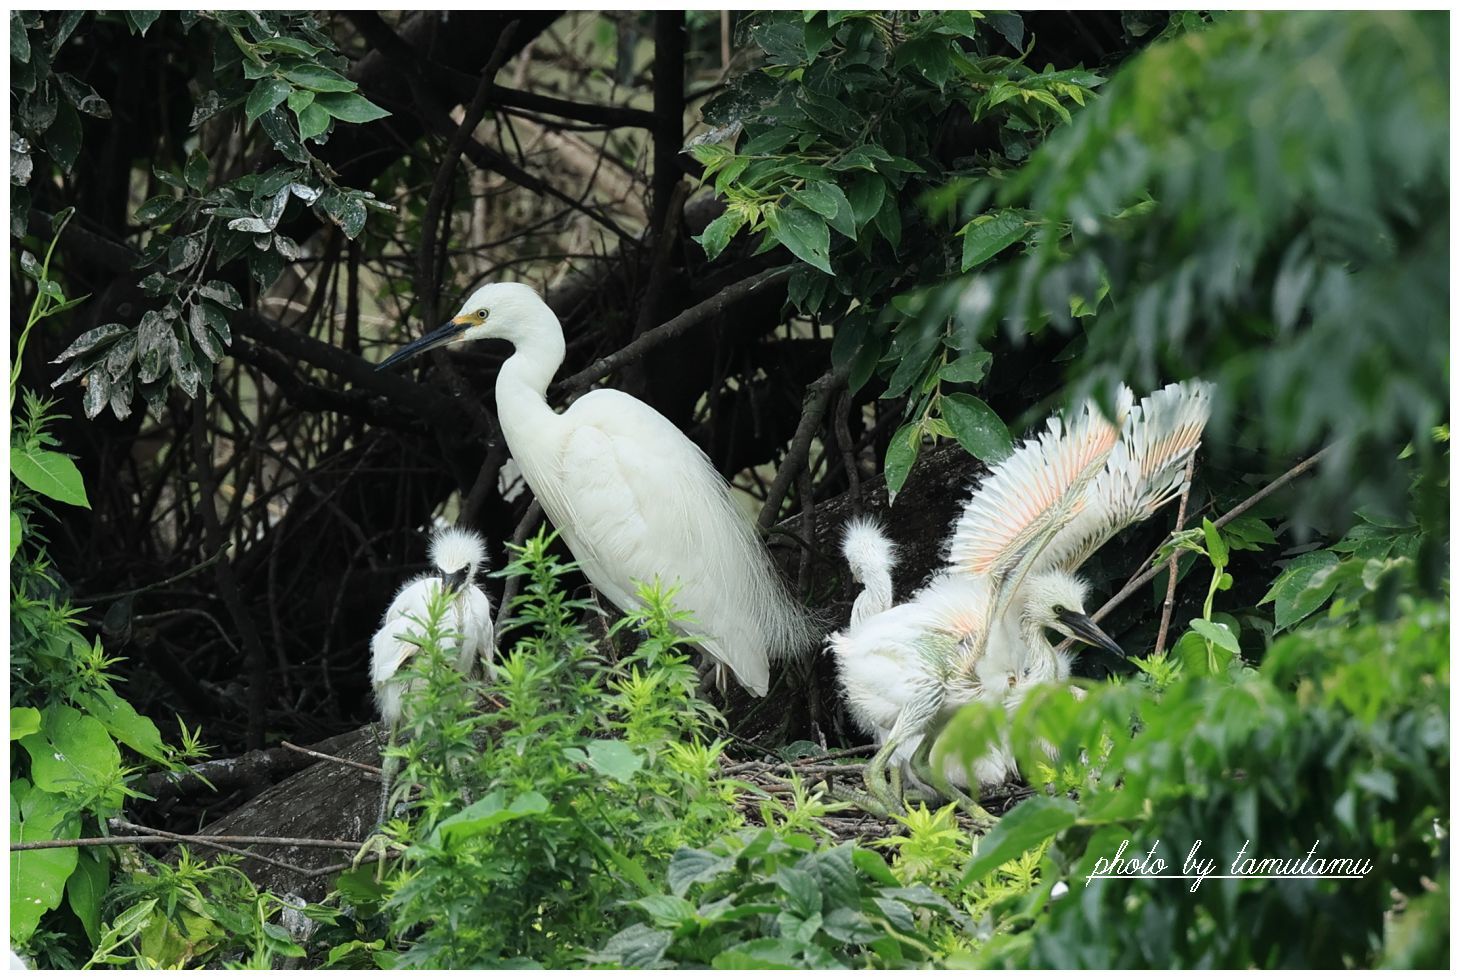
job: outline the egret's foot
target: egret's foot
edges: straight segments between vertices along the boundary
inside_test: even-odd
[[[874,758],[868,765],[864,773],[864,779],[870,796],[879,806],[881,810],[880,816],[888,817],[905,813],[905,806],[901,798],[900,773],[895,765],[890,768],[878,764],[878,760]],[[889,784],[889,772],[895,784]]]
[[[880,819],[889,819],[891,815],[884,804],[880,802],[869,793],[849,786],[841,786],[829,784],[825,792],[827,799],[837,802],[848,803],[869,814]]]
[[[377,829],[370,834],[352,860],[351,865],[352,870],[356,870],[367,858],[375,863],[375,881],[382,881],[384,864],[390,853],[393,843],[391,838]]]

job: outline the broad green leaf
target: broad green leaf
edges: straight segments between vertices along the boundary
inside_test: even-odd
[[[13,560],[22,541],[23,533],[23,528],[21,519],[18,513],[12,512],[10,519],[10,559]]]
[[[1275,602],[1274,625],[1276,630],[1284,630],[1301,621],[1318,609],[1330,597],[1339,580],[1331,574],[1339,563],[1338,556],[1331,551],[1321,550],[1300,555],[1287,565],[1260,603]]]
[[[681,847],[671,857],[665,880],[674,896],[684,896],[691,885],[711,879],[734,866],[734,857],[723,857],[704,850]]]
[[[63,794],[100,795],[105,806],[120,806],[122,800],[120,752],[105,727],[96,719],[65,705],[52,704],[42,712],[42,730],[19,740],[31,758],[31,774],[37,788],[53,793]]]
[[[596,771],[626,784],[643,767],[643,758],[625,742],[618,740],[594,740],[588,743],[586,750],[574,747],[567,750],[565,754],[573,761],[587,764]]]
[[[604,945],[603,956],[610,961],[618,963],[627,969],[661,969],[669,965],[663,957],[673,939],[671,931],[654,929],[643,923],[636,923],[617,933]]]
[[[1219,531],[1209,519],[1203,517],[1203,530],[1209,556],[1216,567],[1225,567],[1229,559],[1229,550]]]
[[[95,691],[78,696],[77,703],[90,715],[98,720],[116,740],[153,761],[162,762],[167,761],[167,750],[159,731],[152,721],[135,710],[132,705],[108,687],[103,687]]]
[[[1005,210],[975,218],[959,232],[963,238],[962,270],[966,272],[982,264],[1012,245],[1024,239],[1030,233],[1030,227],[1021,211]]]
[[[10,740],[13,741],[41,731],[41,715],[38,709],[31,707],[11,707],[10,712]]]
[[[356,84],[333,70],[317,64],[306,64],[288,69],[284,77],[297,86],[319,93],[352,93],[357,89]]]
[[[12,945],[25,944],[34,933],[43,914],[61,904],[65,883],[76,868],[78,857],[76,847],[11,852],[9,884],[10,904],[10,941]],[[11,782],[10,840],[11,844],[73,838],[79,833],[80,821],[62,796],[47,792],[22,779]]]
[[[979,840],[977,853],[965,872],[960,883],[962,887],[979,880],[1002,865],[1037,847],[1060,832],[1074,825],[1078,814],[1078,805],[1067,798],[1040,796],[1028,799],[1003,816],[990,832]]]
[[[960,444],[976,458],[991,465],[1001,462],[1012,452],[1012,439],[1003,421],[980,398],[964,393],[953,393],[943,397],[940,403],[944,419],[948,422]]]
[[[941,380],[957,383],[977,383],[983,379],[993,355],[986,350],[978,349],[947,364],[938,372]]]
[[[504,806],[505,795],[501,790],[497,790],[439,824],[431,836],[431,843],[449,847],[453,841],[480,834],[493,827],[522,817],[546,812],[549,806],[548,801],[539,793],[532,791],[519,795],[510,806]]]
[[[75,872],[68,878],[65,890],[68,904],[82,924],[88,938],[92,944],[99,943],[101,936],[101,918],[102,902],[109,880],[109,857],[105,848],[85,848],[79,850]]]
[[[707,260],[712,261],[723,252],[743,223],[743,213],[728,210],[708,224],[703,232],[693,239],[704,247]]]
[[[260,50],[276,53],[298,55],[302,57],[312,57],[318,54],[320,49],[298,38],[281,36],[282,37],[269,38],[255,43],[255,47]]]
[[[829,274],[833,272],[829,260],[830,237],[827,222],[803,207],[792,206],[779,208],[767,208],[766,221],[771,234],[801,260]]]
[[[184,180],[193,191],[202,191],[207,185],[209,174],[209,162],[206,156],[200,151],[194,151],[190,156],[184,168]]]
[[[314,105],[323,108],[333,117],[347,123],[361,124],[387,117],[391,114],[358,94],[334,91],[317,94]]]
[[[902,488],[917,457],[921,442],[921,437],[916,423],[907,423],[900,427],[893,435],[889,443],[884,464],[884,473],[890,504],[894,501],[897,494]]]
[[[696,912],[695,906],[682,897],[673,895],[652,895],[631,903],[646,912],[657,927],[676,928],[683,923],[693,919]]]
[[[298,112],[298,121],[301,139],[308,140],[319,136],[329,128],[331,116],[327,110],[316,104],[310,104]]]
[[[144,36],[152,25],[160,17],[161,11],[126,11],[125,17],[133,33]]]
[[[282,103],[293,90],[289,83],[275,78],[269,78],[261,81],[252,88],[245,102],[245,115],[248,123],[253,123],[262,115]]]
[[[1191,628],[1202,637],[1222,649],[1234,654],[1240,653],[1240,644],[1227,625],[1200,618],[1190,621]]]
[[[873,219],[881,210],[886,194],[887,186],[886,179],[875,173],[861,173],[853,181],[847,195],[856,223],[859,228]]]
[[[51,450],[11,446],[10,462],[12,474],[29,488],[42,495],[61,502],[90,509],[81,475],[74,462],[69,458]]]

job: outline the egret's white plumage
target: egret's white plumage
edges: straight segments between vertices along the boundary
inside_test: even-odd
[[[842,547],[843,554],[851,570],[852,579],[864,587],[854,601],[849,625],[855,626],[864,620],[891,607],[893,591],[891,574],[896,562],[895,547],[876,520],[869,517],[857,517],[849,521],[844,532]]]
[[[533,289],[521,283],[496,283],[479,288],[448,325],[394,354],[387,364],[438,345],[482,339],[503,339],[516,349],[502,366],[496,385],[497,413],[507,444],[526,481],[592,583],[611,603],[627,611],[638,607],[637,582],[680,587],[674,602],[693,615],[693,621],[676,624],[752,693],[761,696],[768,690],[770,660],[802,650],[815,639],[814,623],[787,591],[755,529],[737,509],[729,487],[700,448],[652,407],[623,392],[607,388],[591,391],[559,415],[546,401],[547,388],[565,356],[564,336],[556,316]]]
[[[435,571],[409,580],[396,594],[371,642],[371,680],[377,706],[388,731],[387,745],[393,745],[404,717],[405,699],[412,686],[399,673],[409,660],[420,651],[433,600],[445,589],[451,597],[440,647],[451,656],[452,667],[465,678],[474,677],[479,667],[491,676],[494,635],[491,601],[476,582],[485,565],[486,547],[479,535],[461,528],[447,528],[434,531],[428,553]],[[388,754],[383,764],[381,814],[383,820],[396,760]]]
[[[1086,585],[1072,571],[1119,529],[1146,517],[1181,490],[1181,468],[1197,445],[1209,411],[1210,387],[1196,382],[1166,387],[1133,406],[1133,395],[1123,386],[1116,400],[1119,415],[1112,425],[1091,402],[1068,425],[1057,417],[992,471],[966,505],[948,542],[946,567],[935,580],[906,603],[860,621],[830,640],[852,715],[883,744],[867,771],[869,789],[889,804],[884,768],[911,758],[917,744],[956,708],[976,699],[1016,708],[1032,685],[1067,680],[1071,664],[1046,638],[1049,630],[1115,651],[1119,649],[1085,614]],[[1013,757],[1005,743],[995,747],[967,771],[955,761],[945,762],[941,776],[955,788],[1000,782],[1014,773]]]

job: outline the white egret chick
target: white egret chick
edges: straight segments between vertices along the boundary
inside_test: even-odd
[[[896,563],[895,547],[875,519],[868,517],[857,517],[848,522],[843,537],[842,552],[851,570],[852,579],[864,587],[854,601],[849,623],[852,628],[870,617],[891,607],[893,598],[891,573]]]
[[[787,591],[756,530],[737,509],[729,487],[700,448],[651,406],[619,390],[599,389],[585,394],[560,415],[546,401],[548,385],[564,359],[565,339],[558,318],[531,287],[516,283],[495,283],[479,288],[449,323],[398,350],[380,365],[381,369],[440,346],[489,339],[506,340],[516,348],[500,369],[495,392],[498,418],[507,444],[527,483],[594,587],[620,610],[638,609],[637,583],[679,584],[676,601],[693,619],[676,624],[755,696],[767,693],[770,660],[797,653],[815,641],[814,621]]]
[[[491,676],[494,635],[491,601],[475,581],[485,564],[486,548],[480,536],[462,528],[446,528],[434,532],[428,553],[436,571],[413,579],[399,589],[371,643],[371,680],[378,709],[387,728],[387,749],[382,761],[382,783],[379,818],[383,822],[387,810],[393,776],[399,760],[389,751],[396,743],[410,685],[399,673],[409,659],[419,652],[433,599],[443,590],[451,597],[446,631],[441,643],[444,653],[453,654],[452,665],[463,678],[473,678],[479,665]]]

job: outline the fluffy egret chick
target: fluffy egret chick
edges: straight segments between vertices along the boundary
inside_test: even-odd
[[[895,547],[876,520],[869,517],[857,517],[849,522],[844,533],[842,547],[843,554],[851,570],[853,580],[864,586],[863,590],[854,601],[849,623],[851,627],[891,607],[893,596],[891,573],[896,562]]]
[[[480,664],[490,677],[494,636],[491,601],[475,581],[485,566],[486,546],[478,534],[459,528],[446,528],[433,533],[429,554],[436,571],[407,582],[397,593],[371,643],[371,680],[378,709],[388,729],[387,748],[395,746],[410,684],[398,674],[409,659],[418,653],[433,599],[444,590],[451,597],[445,634],[440,645],[452,658],[452,665],[465,678],[471,678]],[[384,821],[397,759],[387,751],[382,762],[382,788],[379,816]]]
[[[564,335],[557,317],[532,288],[518,283],[494,283],[479,288],[451,321],[386,358],[383,368],[442,345],[497,338],[513,344],[514,352],[500,369],[495,391],[498,418],[510,450],[525,479],[594,587],[620,610],[638,609],[637,584],[659,581],[681,587],[675,601],[693,617],[676,626],[695,638],[709,656],[732,671],[741,685],[758,697],[768,690],[770,660],[800,652],[814,641],[816,631],[810,617],[786,590],[755,528],[739,513],[728,486],[701,449],[654,409],[624,392],[601,388],[586,394],[560,414],[547,403],[546,392],[565,355]]]

